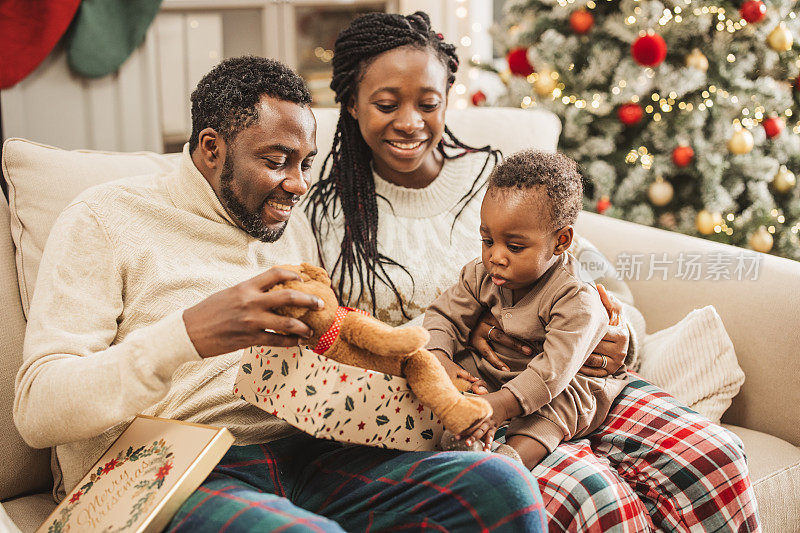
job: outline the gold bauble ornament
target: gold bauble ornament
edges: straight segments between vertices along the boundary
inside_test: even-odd
[[[539,72],[537,77],[533,84],[534,89],[537,95],[544,97],[552,95],[552,94],[558,84],[552,75],[552,71],[548,70],[544,70]]]
[[[648,197],[653,205],[658,206],[663,206],[668,204],[672,199],[674,195],[674,190],[671,184],[660,177],[657,177],[655,181],[648,187]]]
[[[723,219],[720,213],[713,213],[704,209],[699,211],[695,220],[696,227],[701,234],[708,235],[714,233],[715,226],[721,226],[723,223]]]
[[[796,177],[787,167],[782,165],[772,180],[772,185],[775,191],[779,193],[786,193],[792,190],[796,184]]]
[[[510,70],[506,69],[507,70],[500,71],[498,75],[502,82],[507,85],[510,81],[512,76]]]
[[[685,59],[685,63],[687,67],[694,68],[703,72],[707,71],[709,67],[709,62],[707,58],[698,48],[694,48],[691,53],[687,55]]]
[[[791,32],[782,21],[771,31],[767,37],[767,42],[770,48],[778,52],[783,52],[788,51],[792,48],[793,42],[793,37]]]
[[[767,253],[773,248],[773,237],[765,227],[763,225],[750,236],[748,243],[751,249],[763,253]]]
[[[754,143],[753,135],[748,129],[740,128],[735,131],[728,142],[727,146],[730,152],[737,155],[741,155],[749,153],[753,149]]]

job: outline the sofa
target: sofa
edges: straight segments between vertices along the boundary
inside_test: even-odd
[[[756,280],[686,280],[644,276],[628,281],[637,306],[646,318],[648,333],[673,325],[693,309],[713,304],[725,325],[747,379],[723,417],[722,423],[743,440],[763,527],[766,532],[800,531],[800,373],[798,356],[800,338],[800,263],[768,255],[762,255]],[[9,139],[4,143],[2,169],[9,186],[9,199],[0,196],[0,438],[0,462],[4,467],[0,473],[0,529],[10,526],[4,511],[21,531],[34,531],[55,507],[51,494],[50,451],[31,449],[22,440],[13,423],[12,411],[15,375],[21,363],[27,311],[44,242],[59,211],[84,188],[112,179],[173,168],[178,156],[147,153],[125,154],[90,151],[67,151],[20,139]],[[561,129],[557,117],[543,110],[475,109],[449,111],[448,125],[464,142],[475,145],[491,144],[508,154],[525,147],[554,150]],[[580,215],[576,232],[592,241],[611,260],[623,253],[665,254],[673,257],[682,252],[738,254],[737,248],[585,212]],[[330,145],[338,113],[333,109],[314,109],[318,122],[318,145],[322,155]],[[316,177],[323,159],[320,155],[312,168]]]

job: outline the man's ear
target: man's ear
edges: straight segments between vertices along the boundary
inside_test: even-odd
[[[198,135],[198,144],[196,150],[196,156],[207,168],[216,170],[223,165],[226,154],[226,145],[224,139],[212,128],[209,127],[202,130]]]
[[[556,245],[554,249],[554,255],[560,255],[569,249],[572,243],[574,235],[573,225],[569,225],[559,229],[556,233]]]

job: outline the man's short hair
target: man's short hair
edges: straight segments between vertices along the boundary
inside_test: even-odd
[[[199,133],[204,129],[210,127],[219,133],[226,142],[231,142],[240,131],[255,123],[258,118],[257,104],[263,95],[302,105],[310,105],[311,95],[303,79],[288,67],[278,61],[261,57],[247,56],[225,59],[216,66],[199,81],[191,96],[192,133],[190,140],[190,151],[194,151],[198,144]]]
[[[489,178],[488,189],[505,189],[514,188],[524,190],[537,188],[546,193],[550,210],[550,227],[554,230],[574,224],[582,207],[583,186],[581,173],[576,162],[570,158],[560,153],[551,153],[532,150],[523,150],[512,155],[496,166]]]

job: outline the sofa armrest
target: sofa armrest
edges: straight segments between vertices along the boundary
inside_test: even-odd
[[[800,373],[797,356],[800,349],[800,263],[794,261],[598,215],[585,212],[580,215],[576,231],[597,246],[618,269],[635,256],[643,262],[640,274],[629,279],[630,268],[623,275],[633,292],[635,304],[647,321],[648,332],[660,330],[677,322],[691,310],[711,304],[717,309],[733,342],[738,360],[746,376],[744,385],[723,417],[724,422],[766,432],[800,446]],[[683,279],[678,276],[678,257],[701,253],[702,276],[699,280]],[[744,257],[751,267],[750,257],[759,259],[757,271],[738,276],[734,269],[739,257]],[[715,264],[720,265],[727,257],[731,262],[728,269],[731,279],[706,279]],[[666,279],[658,269],[649,280],[650,255],[667,266]]]

